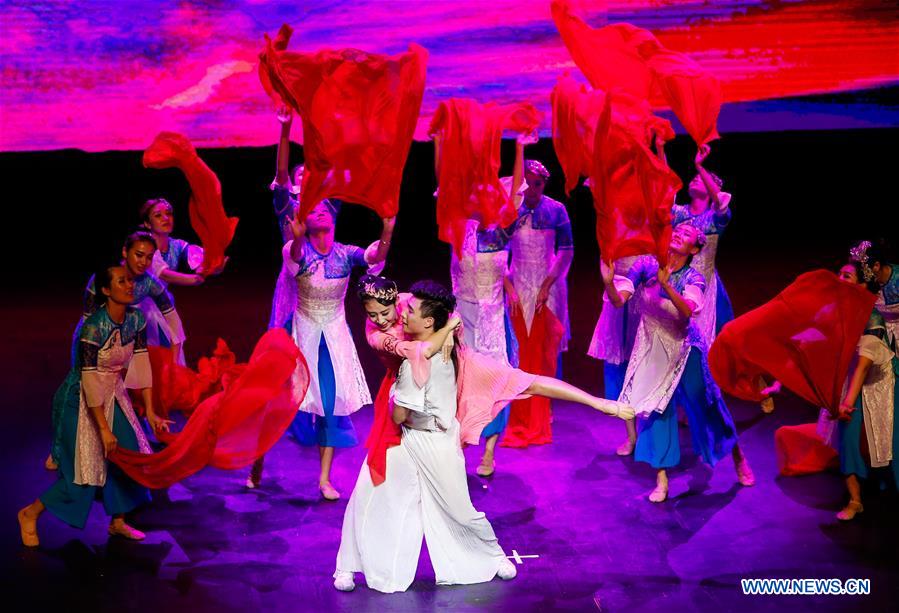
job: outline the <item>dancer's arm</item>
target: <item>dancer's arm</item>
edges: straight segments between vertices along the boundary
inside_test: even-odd
[[[730,194],[722,192],[709,173],[702,164],[708,156],[710,152],[710,146],[706,144],[700,146],[695,157],[695,166],[698,173],[705,186],[715,210],[716,214],[722,215],[728,210],[728,206],[730,199]]]
[[[422,341],[423,345],[423,353],[426,358],[430,358],[441,350],[447,339],[458,326],[461,325],[461,319],[457,316],[452,316],[444,327],[434,332],[428,340]]]
[[[382,218],[382,231],[377,248],[374,253],[367,262],[368,265],[375,265],[385,261],[389,251],[393,232],[395,226],[396,216],[392,217]]]
[[[293,238],[289,252],[289,256],[292,261],[299,264],[303,258],[303,253],[306,241],[306,227],[304,221],[300,221],[296,216],[289,221],[289,225],[294,238]]]
[[[619,290],[615,282],[614,268],[602,259],[600,261],[600,270],[607,296],[614,307],[619,308],[623,306],[631,297],[634,292],[626,290]]]
[[[848,421],[855,409],[855,404],[857,400],[868,372],[873,364],[873,360],[865,356],[860,355],[857,365],[851,377],[849,386],[845,395],[839,406],[838,416],[839,420]]]
[[[657,274],[659,283],[670,299],[680,315],[686,318],[690,318],[697,309],[700,306],[692,300],[681,295],[669,282],[672,271],[669,266],[663,267],[660,266]]]
[[[282,187],[287,187],[290,180],[289,174],[290,132],[292,121],[292,112],[289,107],[283,106],[278,111],[278,120],[281,124],[280,136],[277,151],[277,159],[276,174],[274,183]]]
[[[104,456],[108,457],[117,447],[117,440],[110,428],[105,415],[104,383],[101,375],[97,370],[100,345],[103,340],[98,331],[88,323],[82,329],[79,339],[79,361],[81,365],[81,388],[90,414],[97,425],[103,446]]]

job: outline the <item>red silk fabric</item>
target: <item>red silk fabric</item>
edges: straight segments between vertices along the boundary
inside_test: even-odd
[[[374,416],[371,429],[365,445],[368,450],[367,461],[372,481],[375,486],[382,484],[386,478],[387,464],[386,453],[388,449],[401,443],[401,426],[393,421],[392,414],[392,405],[390,401],[390,392],[397,375],[396,369],[388,366],[374,403]]]
[[[553,0],[551,7],[554,21],[572,58],[595,89],[626,93],[639,99],[649,101],[655,106],[668,105],[697,144],[703,144],[718,138],[717,120],[723,98],[718,80],[685,55],[665,48],[651,32],[626,23],[619,23],[593,29],[572,12],[568,0]]]
[[[461,251],[466,221],[477,213],[484,228],[499,225],[506,227],[515,221],[518,213],[499,181],[500,157],[500,143],[504,129],[526,134],[536,129],[541,120],[541,115],[531,104],[499,105],[493,102],[482,104],[470,99],[454,99],[440,103],[432,121],[429,132],[440,136],[438,180],[437,219],[440,239],[450,244],[458,255]]]
[[[381,217],[392,217],[398,213],[400,182],[417,121],[424,90],[427,50],[413,43],[407,52],[392,56],[372,54],[353,49],[323,50],[316,53],[293,52],[285,50],[293,30],[284,24],[274,42],[266,36],[266,47],[260,58],[260,77],[264,88],[277,99],[291,106],[302,117],[305,161],[299,216],[303,220],[311,209],[323,199],[332,197],[370,207]]]
[[[201,270],[208,273],[222,266],[225,258],[225,251],[232,241],[238,221],[237,217],[227,217],[222,204],[221,185],[215,173],[202,161],[188,138],[180,134],[171,132],[160,132],[143,154],[143,167],[160,169],[173,167],[181,170],[187,179],[191,189],[189,212],[191,226],[200,238],[204,251],[204,257]]]
[[[812,423],[793,426],[782,426],[775,431],[775,449],[779,474],[786,476],[797,476],[817,473],[839,467],[839,454],[834,448],[826,444],[817,433],[817,423]]]
[[[234,469],[247,466],[266,453],[284,433],[292,421],[309,385],[309,372],[304,358],[284,329],[272,329],[265,333],[258,343],[249,361],[238,375],[233,369],[223,379],[224,390],[206,398],[197,406],[180,432],[158,436],[169,445],[159,453],[145,454],[120,448],[109,457],[130,477],[148,488],[163,488],[168,487],[207,466],[225,469]]]
[[[647,130],[656,130],[661,123],[647,118],[644,123],[630,120],[626,114],[617,116],[613,111],[617,95],[607,94],[595,131],[591,175],[594,203],[597,214],[597,238],[603,259],[608,263],[630,255],[653,254],[663,266],[667,261],[671,232],[671,208],[676,193],[681,186],[680,178],[647,146]],[[629,103],[625,108],[633,108]]]
[[[718,335],[709,352],[709,364],[714,378],[724,392],[746,400],[760,401],[762,397],[757,383],[760,376],[778,380],[786,387],[815,406],[825,407],[835,416],[841,400],[842,389],[860,337],[866,327],[876,297],[862,286],[840,281],[836,275],[826,270],[818,270],[802,274],[771,301],[729,322]]]
[[[549,308],[545,306],[535,314],[529,334],[523,315],[520,311],[512,318],[512,326],[519,343],[519,367],[523,371],[537,375],[554,376],[556,372],[559,348],[564,332],[562,324]],[[507,427],[500,445],[504,447],[524,447],[552,442],[551,421],[551,402],[549,398],[534,396],[528,399],[512,401]]]
[[[171,349],[152,345],[148,349],[153,375],[153,405],[158,415],[165,417],[172,411],[190,412],[203,400],[214,393],[223,391],[223,380],[236,376],[245,366],[236,364],[236,356],[222,339],[218,339],[216,347],[211,356],[199,358],[197,372],[174,361]]]

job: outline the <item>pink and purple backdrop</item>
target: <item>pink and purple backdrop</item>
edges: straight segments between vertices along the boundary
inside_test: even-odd
[[[579,78],[551,19],[548,0],[311,0],[303,2],[233,1],[37,1],[1,0],[0,11],[0,151],[78,148],[90,151],[145,148],[160,129],[184,132],[200,147],[272,145],[278,133],[273,108],[259,84],[255,64],[265,33],[274,33],[283,22],[295,27],[292,49],[313,51],[325,47],[355,47],[375,52],[398,53],[414,40],[430,51],[427,86],[419,128],[420,137],[439,101],[458,95],[501,102],[530,101],[547,113],[544,129],[548,127],[549,93],[558,76],[568,69]],[[686,52],[721,79],[726,102],[719,121],[722,132],[899,126],[899,4],[894,1],[794,1],[728,0],[720,1],[636,0],[625,2],[583,2],[589,24],[624,21],[652,30],[667,47]]]

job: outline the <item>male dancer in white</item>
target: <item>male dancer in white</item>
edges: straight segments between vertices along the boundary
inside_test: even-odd
[[[445,361],[439,351],[447,337],[460,322],[458,318],[449,319],[456,300],[444,287],[426,280],[413,286],[409,309],[404,313],[403,330],[416,341],[406,343],[406,358],[400,367],[394,389],[394,421],[403,425],[402,444],[387,451],[388,475],[384,483],[376,487],[372,485],[367,464],[363,466],[345,515],[334,586],[345,592],[355,588],[353,572],[364,572],[369,587],[384,592],[405,591],[414,579],[422,537],[426,539],[438,584],[468,584],[488,581],[496,576],[511,580],[517,571],[501,549],[491,526],[483,514],[475,510],[470,500],[456,412],[456,375],[454,361]]]

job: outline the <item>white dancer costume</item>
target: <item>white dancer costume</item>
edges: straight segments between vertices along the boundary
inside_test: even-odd
[[[426,540],[438,584],[469,584],[490,581],[507,561],[488,519],[471,504],[457,418],[455,367],[438,353],[427,361],[430,370],[413,377],[413,365],[407,358],[400,367],[394,389],[395,404],[410,409],[410,417],[403,426],[402,443],[387,450],[388,475],[384,483],[376,487],[372,483],[367,462],[363,465],[345,515],[335,577],[341,572],[363,572],[370,588],[387,593],[406,590],[414,579],[423,536]]]

